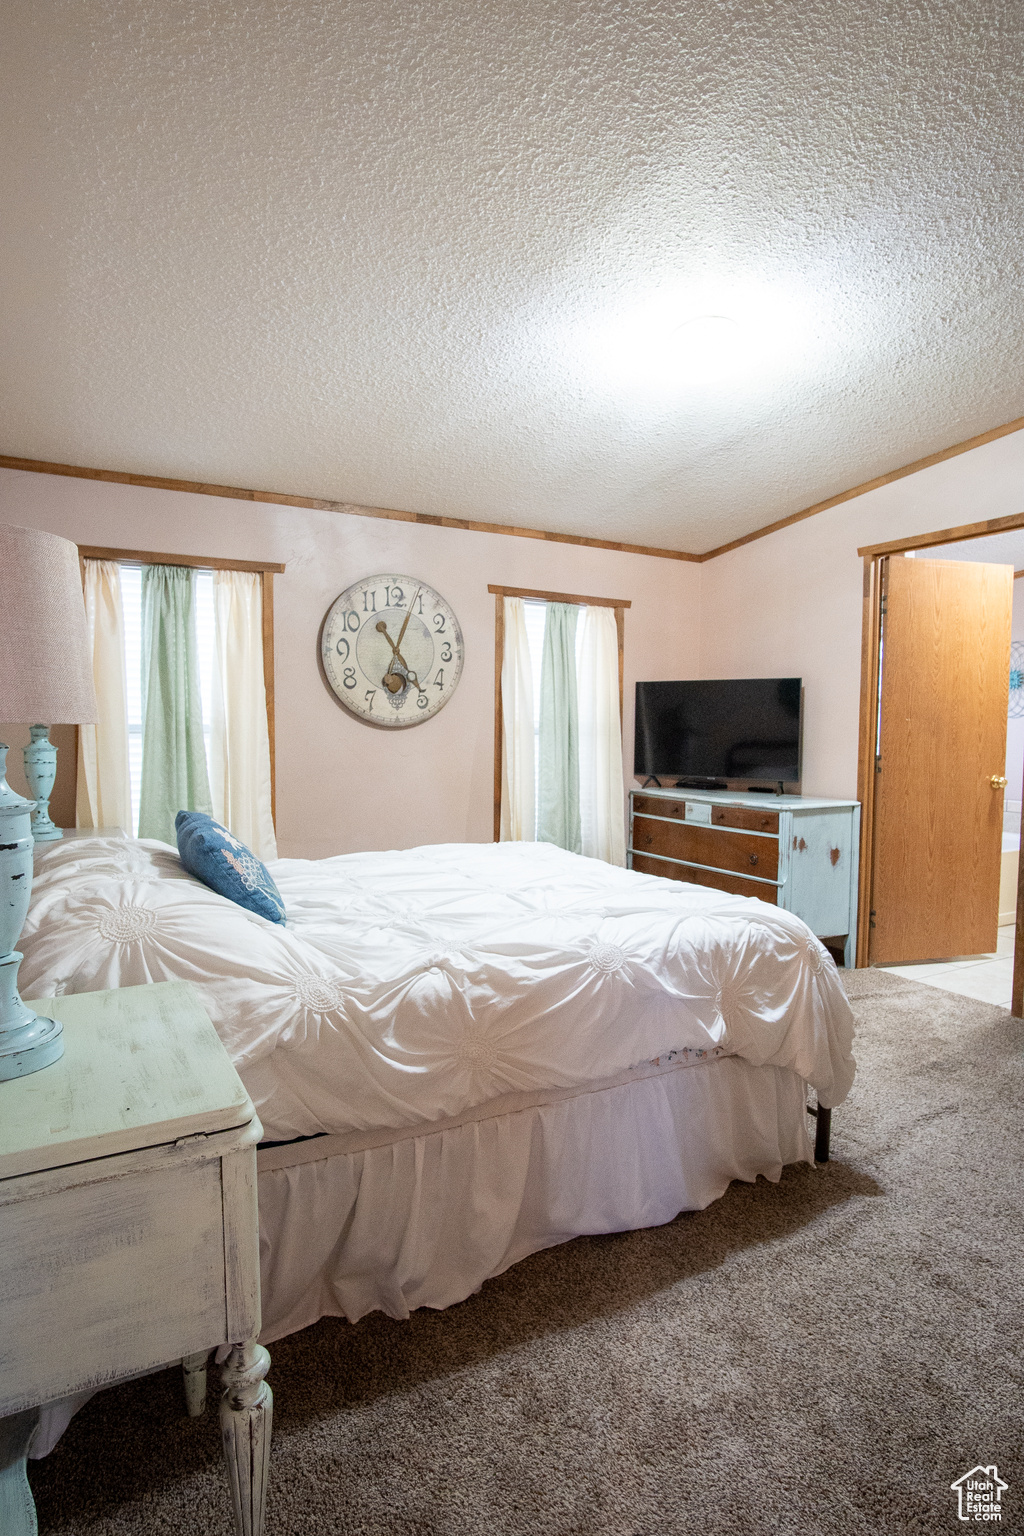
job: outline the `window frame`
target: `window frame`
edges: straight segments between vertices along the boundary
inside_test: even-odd
[[[631,606],[631,600],[609,598],[488,584],[487,591],[495,596],[495,659],[494,682],[495,715],[494,722],[494,785],[493,842],[500,842],[500,834],[503,754],[503,718],[501,692],[501,682],[504,654],[504,617],[503,598],[509,597],[582,606],[610,607],[614,609],[618,644],[618,665],[620,730],[623,716],[624,670],[624,614]]]

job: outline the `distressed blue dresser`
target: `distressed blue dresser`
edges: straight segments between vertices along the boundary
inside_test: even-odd
[[[629,868],[757,898],[793,912],[833,948],[843,948],[845,965],[854,965],[858,882],[860,806],[858,802],[799,796],[649,788],[630,792]]]

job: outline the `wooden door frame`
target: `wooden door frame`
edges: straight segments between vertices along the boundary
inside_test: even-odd
[[[860,707],[858,757],[858,797],[861,807],[856,957],[856,967],[867,967],[869,963],[870,905],[874,868],[875,756],[878,721],[879,660],[879,638],[883,561],[888,556],[865,556],[863,563],[863,600]]]
[[[858,752],[858,797],[861,802],[861,828],[856,967],[869,965],[870,901],[874,869],[875,745],[878,720],[879,684],[879,622],[884,570],[883,561],[892,556],[953,543],[966,542],[1024,528],[1024,512],[859,548],[857,552],[864,562],[859,739]],[[1013,988],[1011,1013],[1020,1019],[1024,1015],[1024,868],[1019,864],[1016,911]],[[1024,845],[1024,813],[1022,809],[1021,838]],[[1015,571],[1015,579],[1024,573]]]

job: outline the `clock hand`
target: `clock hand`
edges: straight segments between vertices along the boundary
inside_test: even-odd
[[[409,681],[415,685],[418,691],[422,693],[426,691],[420,684],[417,676],[409,667],[397,646],[388,633],[385,621],[379,620],[376,625],[377,631],[383,634],[392,650],[395,657],[405,669]],[[397,692],[386,679],[392,676],[398,676],[393,670],[393,661],[383,679],[384,684],[393,692]]]
[[[401,664],[408,671],[408,667],[397,646],[388,633],[385,621],[381,620],[376,624],[377,631],[383,634],[396,658]]]
[[[422,585],[417,591],[407,611],[396,642],[397,647],[401,646],[412,612],[413,607],[422,590]]]
[[[417,674],[413,673],[409,668],[399,649],[401,645],[416,601],[422,590],[422,585],[417,591],[407,609],[397,640],[392,646],[394,655],[405,669],[408,680],[412,682],[420,693],[426,691],[421,688]],[[383,631],[391,644],[390,637],[387,633],[386,624],[380,621],[377,627],[381,629],[383,623]],[[393,661],[387,675],[392,675]]]

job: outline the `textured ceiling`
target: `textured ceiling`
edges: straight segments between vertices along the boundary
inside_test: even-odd
[[[815,0],[668,4],[658,0],[419,0],[261,0],[253,5],[140,0],[5,0],[0,97],[3,309],[0,448],[9,454],[267,489],[701,551],[868,478],[1024,413],[1024,223],[1024,8],[1015,0]],[[702,357],[685,322],[707,314],[733,319]]]

